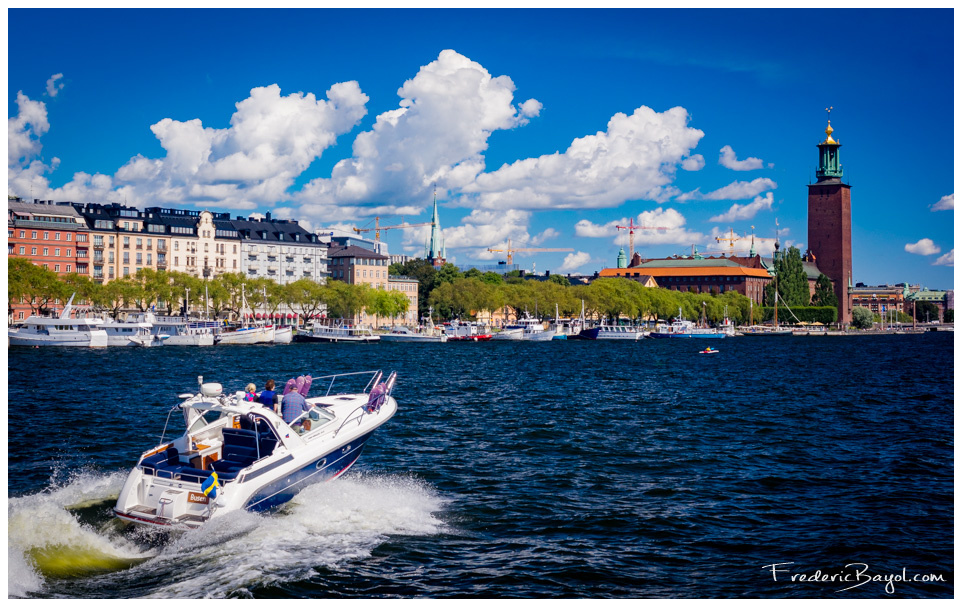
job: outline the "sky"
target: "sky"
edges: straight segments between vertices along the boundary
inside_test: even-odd
[[[635,231],[634,249],[646,258],[749,250],[770,254],[777,232],[781,245],[807,249],[807,199],[829,115],[852,194],[853,281],[872,285],[908,282],[934,289],[954,289],[954,15],[950,9],[900,10],[619,9],[595,10],[296,9],[130,10],[8,9],[8,193],[25,198],[184,208],[295,219],[312,231],[358,227],[429,222],[435,193],[450,262],[483,265],[505,259],[495,248],[570,248],[568,252],[517,252],[513,261],[526,270],[589,274],[614,265],[620,248],[628,249],[627,221],[646,228]],[[381,231],[391,253],[423,256],[428,226]]]

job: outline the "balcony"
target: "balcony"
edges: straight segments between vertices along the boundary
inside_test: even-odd
[[[158,259],[157,262],[157,267],[159,268],[163,267],[167,267],[168,263],[167,260],[163,259]]]
[[[135,247],[137,250],[141,250],[143,249],[143,245],[135,245]]]
[[[157,252],[159,253],[163,253],[167,251],[167,247],[163,244],[158,242],[157,247]]]
[[[101,249],[101,250],[105,248],[103,242],[97,242],[95,241],[93,245],[93,248],[96,249]]]

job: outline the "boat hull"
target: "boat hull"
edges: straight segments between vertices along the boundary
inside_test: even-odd
[[[215,338],[215,342],[219,345],[248,345],[266,343],[274,343],[274,332],[273,328],[259,327],[222,333]]]
[[[417,334],[409,335],[384,334],[379,336],[381,341],[386,342],[409,342],[432,343],[439,343],[447,341],[447,336],[418,335]]]
[[[491,338],[494,341],[520,341],[524,339],[524,333],[522,329],[509,329],[511,330],[506,330],[493,334]]]
[[[690,339],[694,338],[701,339],[719,339],[727,337],[725,333],[665,333],[651,332],[647,337],[658,339]]]
[[[278,344],[288,344],[292,342],[293,338],[293,329],[290,327],[280,327],[282,328],[274,327],[274,338],[273,343]]]
[[[69,347],[108,347],[108,337],[104,331],[93,331],[85,335],[50,335],[17,333],[16,330],[10,330],[8,334],[9,346],[18,346],[35,347],[46,346]]]

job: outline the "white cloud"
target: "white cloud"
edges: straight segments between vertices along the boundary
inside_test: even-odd
[[[619,112],[608,121],[607,130],[574,140],[565,152],[520,160],[495,171],[479,175],[474,183],[466,184],[463,190],[473,205],[483,208],[539,209],[598,208],[617,206],[627,200],[666,200],[677,192],[671,185],[677,165],[687,158],[704,133],[688,126],[689,114],[680,106],[660,113],[642,105],[630,116]]]
[[[49,130],[50,126],[48,121],[45,103],[30,99],[18,90],[16,102],[18,106],[18,114],[14,117],[8,119],[8,167],[20,166],[23,161],[29,161],[40,154],[41,147],[39,138]]]
[[[950,210],[954,210],[954,194],[955,193],[943,196],[940,200],[931,207],[931,211]]]
[[[704,157],[700,154],[696,154],[684,159],[681,164],[682,169],[688,171],[697,171],[702,169],[705,165]]]
[[[634,237],[636,250],[642,246],[668,244],[679,244],[686,245],[696,244],[705,240],[705,235],[685,228],[686,220],[682,214],[673,209],[659,209],[643,212],[636,217],[636,226]],[[628,219],[624,218],[620,220],[611,221],[601,225],[595,224],[585,218],[575,224],[575,235],[582,237],[613,237],[612,243],[624,246],[629,242],[628,230],[617,230],[616,225],[627,225]]]
[[[720,151],[719,164],[732,170],[739,171],[743,171],[754,170],[763,168],[764,164],[762,160],[758,158],[752,157],[739,161],[732,147],[726,144]]]
[[[57,82],[63,78],[62,73],[52,75],[47,81],[46,86],[47,95],[51,97],[56,97],[60,90],[64,89],[64,82]]]
[[[535,246],[539,246],[549,239],[557,238],[561,233],[553,228],[548,228],[539,234],[534,236],[531,240],[531,244]]]
[[[940,265],[945,266],[954,267],[954,247],[953,249],[939,257],[932,265]]]
[[[719,189],[703,195],[699,189],[676,196],[676,201],[683,202],[690,200],[743,200],[755,197],[766,191],[776,189],[778,184],[769,178],[757,178],[751,181],[736,181]]]
[[[566,255],[562,264],[561,267],[556,270],[556,273],[564,273],[573,271],[591,262],[591,257],[589,253],[578,251],[577,252]]]
[[[297,196],[298,201],[314,204],[342,203],[364,205],[376,200],[398,200],[413,204],[428,200],[432,184],[436,182],[442,189],[458,189],[471,182],[485,169],[483,153],[488,148],[488,139],[494,131],[514,128],[524,124],[541,110],[541,102],[531,99],[516,107],[512,104],[515,85],[508,76],[493,77],[483,66],[451,50],[443,50],[436,60],[425,66],[399,89],[400,107],[377,116],[373,129],[359,134],[354,143],[352,157],[336,163],[330,178],[312,180]]]
[[[715,222],[731,222],[741,220],[752,219],[760,210],[770,210],[773,203],[773,196],[772,192],[767,192],[765,196],[758,196],[750,203],[745,205],[733,204],[728,212],[711,217],[708,221]]]
[[[924,238],[915,243],[906,244],[904,248],[907,252],[918,255],[931,255],[939,253],[942,250],[930,239]]]

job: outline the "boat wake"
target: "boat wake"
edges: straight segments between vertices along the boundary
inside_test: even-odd
[[[444,524],[434,515],[444,508],[444,502],[429,485],[410,477],[382,476],[352,471],[335,482],[308,486],[278,513],[264,515],[240,511],[211,521],[201,529],[168,535],[121,524],[109,514],[126,474],[78,474],[64,486],[9,500],[9,597],[65,596],[98,594],[127,598],[143,596],[155,598],[188,597],[251,597],[250,588],[289,584],[317,576],[317,569],[341,565],[347,561],[369,557],[374,549],[394,535],[436,535]]]

